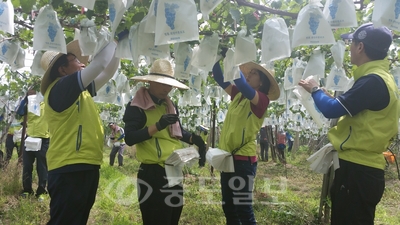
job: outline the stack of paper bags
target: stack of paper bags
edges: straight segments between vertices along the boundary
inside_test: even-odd
[[[334,166],[334,170],[338,169],[340,167],[339,164],[338,154],[336,150],[333,147],[331,143],[329,143],[313,154],[306,160],[311,163],[310,167],[314,172],[326,174],[329,170],[329,169],[332,165]]]
[[[188,148],[180,149],[176,150],[169,156],[165,162],[165,169],[168,181],[169,188],[170,187],[177,185],[181,183],[183,179],[183,175],[182,170],[183,166],[187,165],[188,166],[192,166],[200,157],[198,152],[194,147],[190,147]]]
[[[232,154],[226,151],[216,148],[210,148],[207,152],[206,157],[206,161],[216,169],[219,171],[224,172],[234,172],[234,166]]]

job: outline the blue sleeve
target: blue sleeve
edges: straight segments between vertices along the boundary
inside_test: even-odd
[[[232,83],[228,82],[224,82],[223,80],[224,78],[223,76],[222,69],[221,69],[219,61],[217,61],[213,67],[213,69],[212,70],[214,79],[219,85],[221,87],[224,89],[226,89]]]
[[[336,98],[332,98],[324,93],[322,90],[319,90],[313,93],[312,92],[312,96],[316,105],[323,115],[327,118],[337,118],[344,115],[348,114],[346,110],[340,103]]]
[[[348,112],[349,115],[354,116],[360,112],[367,109],[373,111],[377,111],[381,110],[385,108],[389,105],[390,98],[389,91],[386,84],[381,77],[375,74],[368,74],[370,75],[363,76],[356,81],[352,87],[352,88],[343,94],[337,97],[338,100]]]
[[[233,81],[239,90],[243,95],[245,97],[250,100],[252,100],[254,97],[256,93],[256,92],[247,82],[244,76],[240,70],[240,78],[239,78]]]
[[[16,113],[21,116],[25,115],[25,110],[27,102],[27,97],[26,97],[22,100],[21,101],[18,107],[17,108]]]

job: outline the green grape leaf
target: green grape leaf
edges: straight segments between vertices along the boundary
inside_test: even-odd
[[[248,30],[251,30],[256,27],[256,26],[259,22],[259,20],[252,14],[254,13],[247,13],[249,14],[245,14],[245,23],[247,27]]]
[[[145,14],[144,12],[140,12],[136,13],[133,17],[132,15],[131,22],[134,23],[139,22],[144,18]]]
[[[18,8],[20,5],[20,0],[11,0],[12,4],[14,7],[14,8]]]
[[[240,11],[237,9],[231,9],[229,13],[230,13],[231,17],[238,23],[240,20]]]
[[[31,13],[32,8],[35,3],[35,0],[20,0],[20,5],[22,9],[23,12],[28,14]]]

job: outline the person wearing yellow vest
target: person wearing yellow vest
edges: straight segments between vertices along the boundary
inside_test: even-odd
[[[130,146],[136,145],[136,156],[139,162],[141,162],[137,176],[138,180],[138,195],[143,224],[148,225],[162,224],[165,225],[178,225],[183,206],[183,188],[182,184],[176,185],[169,187],[165,169],[165,161],[175,150],[184,148],[181,141],[203,147],[205,142],[197,134],[191,134],[183,129],[180,123],[178,110],[168,96],[173,87],[181,89],[188,89],[188,87],[175,79],[174,78],[174,70],[170,62],[164,59],[158,59],[153,62],[148,75],[142,76],[136,76],[131,79],[147,82],[149,82],[149,88],[143,87],[137,91],[133,99],[127,106],[123,118],[125,125],[125,138],[126,144]]]
[[[386,59],[387,53],[392,42],[392,32],[386,27],[375,27],[371,22],[360,26],[354,33],[341,35],[343,39],[353,39],[350,47],[351,57],[351,63],[357,66],[353,73],[354,85],[345,93],[335,98],[321,90],[317,82],[311,79],[301,80],[298,84],[312,94],[315,104],[326,118],[339,118],[337,125],[331,128],[328,133],[328,138],[338,153],[340,167],[335,172],[334,180],[330,192],[332,205],[331,220],[331,225],[356,224],[374,225],[375,209],[383,194],[385,186],[384,170],[385,162],[383,154],[389,144],[391,139],[397,135],[398,131],[399,107],[399,92],[395,80],[389,72],[389,60]]]
[[[120,127],[116,124],[112,122],[111,122],[107,125],[111,128],[111,132],[110,139],[112,143],[112,149],[110,153],[110,166],[113,166],[115,159],[116,154],[118,153],[118,166],[123,166],[123,153],[125,145],[124,138],[125,136],[124,129]]]
[[[14,134],[15,132],[20,133],[19,131],[22,127],[21,123],[20,121],[16,121],[16,123],[11,123],[10,128],[9,126],[8,132],[6,137],[6,141],[5,145],[6,149],[6,156],[4,160],[4,166],[7,166],[9,163],[10,159],[11,159],[14,148],[16,149],[18,157],[18,159],[22,158],[21,153],[22,155],[22,152],[20,146],[21,137],[19,134],[19,137],[14,137]],[[15,142],[14,140],[15,138]]]
[[[41,92],[44,96],[45,108],[44,114],[48,123],[51,141],[47,154],[48,176],[48,190],[50,197],[50,219],[48,225],[86,224],[92,207],[95,201],[99,180],[99,170],[103,160],[103,151],[104,135],[103,126],[99,116],[99,111],[92,98],[101,87],[108,82],[115,73],[119,65],[120,59],[115,56],[116,44],[113,40],[103,46],[99,52],[93,56],[90,64],[86,67],[89,57],[82,55],[78,40],[75,40],[67,44],[67,54],[49,51],[44,53],[41,60],[41,66],[46,71],[41,82]]]
[[[44,102],[36,103],[35,101],[35,107],[38,107],[37,112],[30,111],[30,107],[27,107],[30,101],[36,100],[36,91],[32,89],[28,91],[26,99],[19,107],[24,107],[24,114],[27,114],[27,122],[26,133],[29,138],[25,138],[25,146],[23,146],[23,151],[22,155],[23,161],[22,181],[23,189],[21,196],[25,197],[34,194],[32,187],[32,180],[33,166],[36,159],[36,169],[38,177],[38,185],[35,196],[41,201],[45,200],[43,195],[47,194],[46,185],[47,187],[48,173],[47,168],[46,155],[49,145],[49,134],[47,121],[45,120],[44,113]],[[28,146],[29,142],[32,138],[42,144],[36,146],[36,148],[31,148]]]
[[[252,207],[253,201],[252,195],[255,175],[257,168],[256,138],[259,131],[267,114],[267,110],[270,100],[274,100],[278,99],[280,92],[279,87],[272,73],[263,66],[252,62],[245,63],[239,66],[240,70],[240,78],[234,80],[234,85],[229,82],[225,82],[219,60],[215,64],[212,70],[215,81],[231,96],[231,100],[225,120],[222,127],[218,148],[229,152],[233,155],[234,167],[234,172],[221,172],[221,178],[222,206],[226,220],[226,224],[257,224]],[[223,57],[226,54],[222,53]]]

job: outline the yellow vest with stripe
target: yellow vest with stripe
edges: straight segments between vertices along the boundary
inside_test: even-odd
[[[339,158],[348,161],[366,166],[380,169],[384,169],[385,165],[385,161],[382,152],[385,151],[389,144],[389,140],[398,133],[399,111],[399,92],[393,77],[388,71],[389,65],[388,60],[379,60],[366,63],[362,65],[354,71],[354,80],[356,81],[361,77],[370,74],[375,74],[381,77],[385,82],[389,92],[390,100],[387,107],[378,111],[364,110],[352,117],[349,115],[342,116],[335,127],[331,128],[328,133],[328,137],[334,147],[338,152]]]
[[[136,144],[136,154],[138,161],[147,164],[158,164],[164,167],[164,162],[171,154],[175,150],[183,148],[182,143],[178,139],[170,137],[169,127],[157,132],[149,139],[142,142]],[[165,102],[160,105],[156,105],[155,109],[149,110],[144,110],[147,119],[146,123],[143,127],[147,127],[153,125],[158,122],[161,116],[167,113],[166,103]]]
[[[251,101],[244,97],[240,102],[240,98],[242,97],[242,93],[239,92],[235,97],[229,106],[227,114],[223,125],[219,142],[219,148],[229,152],[231,152],[235,149],[241,147],[235,155],[250,156],[256,156],[256,136],[262,125],[267,112],[265,110],[263,118],[259,118],[252,112],[251,107]]]
[[[103,127],[100,120],[98,110],[90,94],[87,90],[83,91],[74,103],[68,108],[60,113],[53,110],[49,105],[48,101],[50,91],[58,80],[57,78],[48,88],[45,94],[45,116],[48,122],[50,134],[51,142],[46,156],[47,160],[48,170],[53,170],[67,165],[76,164],[82,164],[101,165],[103,156],[102,149],[103,149],[104,135]]]
[[[31,137],[42,138],[49,138],[49,133],[47,120],[45,120],[44,114],[44,110],[45,106],[44,102],[40,102],[40,117],[33,113],[29,112],[28,111],[27,118],[27,135]]]

